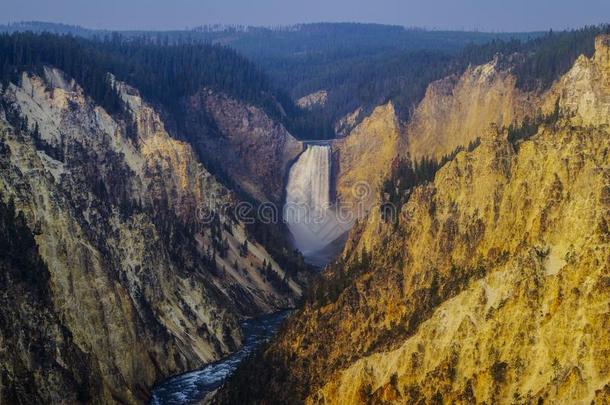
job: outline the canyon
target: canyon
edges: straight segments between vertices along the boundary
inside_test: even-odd
[[[390,403],[607,403],[610,399],[610,117],[610,35],[598,35],[590,44],[592,52],[563,58],[571,62],[545,85],[524,86],[524,65],[531,56],[548,57],[549,48],[523,47],[526,51],[489,54],[489,58],[452,59],[452,67],[437,67],[444,57],[432,56],[424,87],[407,96],[416,102],[405,111],[405,100],[384,88],[370,89],[375,105],[345,101],[344,110],[333,110],[346,88],[331,86],[288,101],[246,60],[222,47],[196,48],[205,58],[192,60],[189,46],[139,42],[160,64],[149,70],[139,61],[113,65],[113,59],[137,40],[93,43],[109,50],[98,67],[76,70],[79,80],[49,63],[4,65],[0,93],[0,302],[0,403],[227,403],[385,404]],[[168,80],[172,68],[185,83]],[[327,138],[330,121],[336,137]]]

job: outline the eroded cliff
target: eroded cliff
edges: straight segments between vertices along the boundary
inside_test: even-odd
[[[363,214],[378,202],[382,180],[388,177],[391,164],[397,158],[409,159],[416,163],[427,157],[436,161],[460,148],[464,148],[477,140],[491,123],[501,126],[518,125],[526,116],[533,118],[541,114],[540,95],[524,92],[516,88],[516,80],[508,65],[502,66],[497,58],[485,65],[470,67],[460,74],[453,75],[430,84],[423,99],[417,106],[408,122],[400,122],[391,103],[378,107],[346,136],[332,143],[336,157],[336,187],[338,201],[354,205],[355,184],[364,184],[368,187],[367,196],[362,202],[365,209]],[[554,107],[554,100],[549,107]]]
[[[339,139],[333,142],[336,196],[339,204],[344,204],[360,216],[364,216],[379,196],[378,191],[382,179],[387,176],[392,159],[397,156],[401,140],[400,124],[391,102],[385,105],[377,107],[370,116],[366,117],[347,137]]]
[[[190,98],[188,105],[189,112],[188,125],[194,139],[194,144],[205,160],[222,168],[222,172],[237,186],[260,202],[270,201],[279,204],[282,200],[286,178],[290,165],[303,150],[303,145],[292,136],[282,125],[271,118],[260,108],[248,105],[220,93],[208,89],[204,89]],[[215,127],[215,131],[209,131],[210,124]]]
[[[485,137],[481,146],[470,154],[462,153],[437,174],[434,184],[417,190],[402,211],[404,223],[396,233],[374,219],[369,220],[354,250],[382,251],[393,259],[373,256],[371,270],[358,277],[330,307],[319,307],[318,312],[330,312],[340,327],[332,332],[346,339],[337,347],[354,347],[348,356],[341,354],[327,366],[341,370],[324,377],[324,387],[308,396],[307,402],[346,403],[386,401],[392,403],[431,402],[440,398],[445,402],[534,402],[541,400],[564,403],[588,403],[607,389],[610,378],[608,359],[610,344],[605,332],[610,322],[610,295],[607,288],[610,250],[607,226],[610,184],[608,132],[599,129],[575,128],[565,121],[554,128],[545,128],[515,151],[502,134]],[[327,328],[325,316],[313,316],[324,323],[307,326],[318,331]],[[336,366],[347,361],[348,367]]]
[[[0,190],[5,201],[11,200],[34,234],[38,251],[48,270],[49,301],[41,301],[33,294],[28,305],[45,307],[69,335],[72,351],[85,353],[83,367],[99,372],[99,389],[89,400],[102,403],[116,402],[135,403],[147,398],[153,384],[164,377],[202,365],[234,350],[242,342],[238,319],[292,305],[302,288],[286,274],[260,245],[251,239],[244,249],[247,234],[243,225],[232,216],[233,197],[199,162],[190,144],[170,138],[158,113],[141,98],[137,90],[110,77],[124,104],[124,114],[117,119],[95,105],[75,82],[56,69],[45,68],[43,77],[24,72],[20,81],[3,90],[0,117]],[[52,392],[63,387],[53,387],[54,376],[40,376],[39,385]],[[10,401],[23,399],[17,390],[5,398]]]
[[[405,133],[409,154],[415,162],[423,157],[431,157],[437,160],[453,151],[458,147],[467,145],[481,135],[492,122],[500,127],[520,122],[525,116],[535,117],[539,112],[537,95],[524,92],[516,87],[516,79],[507,66],[503,68],[498,57],[494,60],[484,65],[470,67],[459,76],[454,75],[432,83],[428,87],[425,97],[415,110],[412,118],[406,128]]]

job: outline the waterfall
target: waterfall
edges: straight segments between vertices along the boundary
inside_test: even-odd
[[[295,245],[303,254],[306,258],[315,259],[316,255],[349,229],[339,223],[331,207],[330,198],[331,164],[331,146],[319,145],[308,145],[306,149],[291,168],[286,189],[286,203],[284,209],[284,218],[293,236]]]

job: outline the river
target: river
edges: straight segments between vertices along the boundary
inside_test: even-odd
[[[172,377],[156,386],[153,390],[151,405],[174,405],[191,404],[199,402],[209,393],[221,386],[227,377],[233,374],[240,363],[252,353],[264,342],[274,335],[290,311],[280,312],[242,322],[242,328],[245,338],[244,344],[241,349],[229,356],[217,362],[208,365],[200,369]]]

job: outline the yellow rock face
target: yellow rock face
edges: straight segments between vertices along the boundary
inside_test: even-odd
[[[375,109],[371,115],[367,117],[345,138],[339,139],[332,144],[336,177],[336,192],[338,203],[352,207],[362,203],[363,210],[361,214],[365,214],[379,197],[378,191],[382,180],[388,173],[392,159],[397,155],[401,139],[399,122],[392,104],[388,103]]]
[[[415,110],[410,121],[404,125],[400,123],[391,103],[378,107],[344,138],[337,140],[333,144],[336,156],[336,189],[339,202],[354,203],[354,185],[360,183],[368,184],[370,191],[364,202],[365,212],[377,203],[382,179],[387,178],[392,160],[397,157],[410,157],[413,162],[428,157],[438,160],[460,147],[464,147],[482,135],[489,125],[507,126],[520,121],[526,116],[534,117],[540,112],[538,96],[523,92],[516,88],[515,76],[497,67],[499,63],[495,60],[487,64],[469,68],[460,76],[455,75],[430,84],[424,98]]]
[[[381,327],[375,319],[381,317],[384,325],[399,325],[405,316],[410,319],[410,300],[427,280],[438,277],[440,290],[457,288],[410,335],[389,345],[387,349],[364,357],[326,378],[324,387],[309,397],[309,402],[343,404],[378,400],[394,403],[429,402],[440,396],[446,402],[512,403],[514,399],[536,402],[538,398],[557,403],[590,403],[610,382],[610,339],[606,332],[610,324],[610,243],[607,222],[610,212],[610,138],[607,131],[572,127],[565,122],[563,128],[543,130],[513,153],[505,139],[485,137],[482,145],[471,154],[463,153],[439,172],[432,187],[418,190],[402,211],[408,222],[399,230],[404,236],[396,246],[392,240],[380,245],[378,225],[372,219],[360,242],[374,252],[385,248],[386,256],[398,248],[404,253],[403,294],[380,304],[374,286],[364,288],[365,276],[357,283],[359,294],[377,302],[365,305],[372,310],[371,318],[356,320],[350,327],[346,339],[365,340],[372,338],[367,330]],[[462,288],[453,286],[455,274],[484,265],[482,278],[478,275]],[[336,305],[346,305],[344,296]],[[384,268],[381,259],[376,272]]]
[[[579,57],[572,69],[557,82],[545,96],[544,108],[548,111],[553,109],[557,99],[562,110],[569,111],[573,114],[572,121],[577,124],[583,126],[592,125],[597,126],[610,124],[610,36],[599,36],[595,42],[595,53],[593,58]]]
[[[453,128],[445,132],[442,124],[411,123],[407,139],[412,152],[425,155],[428,146],[436,157],[449,151],[423,141],[437,135],[446,140],[454,131],[464,143],[475,129],[482,143],[471,152],[461,152],[438,172],[433,182],[416,188],[402,209],[399,225],[384,222],[375,210],[353,228],[341,262],[325,274],[329,292],[320,300],[310,302],[290,323],[263,356],[267,366],[280,370],[281,376],[268,380],[269,395],[284,401],[303,400],[309,404],[403,403],[607,403],[610,399],[610,185],[610,131],[607,124],[610,105],[610,86],[605,85],[610,64],[607,36],[597,39],[595,57],[583,58],[536,103],[539,111],[551,111],[558,99],[562,117],[553,125],[541,126],[537,134],[516,144],[509,143],[507,133],[496,125],[488,127],[489,121],[505,125],[525,113],[514,107],[520,97],[514,90],[496,93],[486,83],[506,89],[514,88],[514,78],[491,79],[492,64],[470,70],[477,79],[469,85],[476,98],[461,98],[467,91],[456,84],[445,97],[446,104],[437,120]],[[424,107],[427,101],[419,109],[420,116],[435,117],[436,106]],[[487,121],[479,124],[467,111],[470,106]],[[413,142],[415,129],[426,136]],[[463,111],[463,129],[457,111]],[[484,102],[495,106],[487,111]]]
[[[468,68],[460,77],[452,76],[433,83],[428,87],[425,97],[414,112],[412,119],[406,127],[406,136],[409,154],[416,161],[426,156],[438,159],[459,147],[467,145],[482,134],[491,123],[501,126],[507,126],[514,122],[519,122],[525,115],[536,116],[536,97],[522,92],[516,88],[516,78],[509,73],[499,69],[497,59],[487,64]]]

